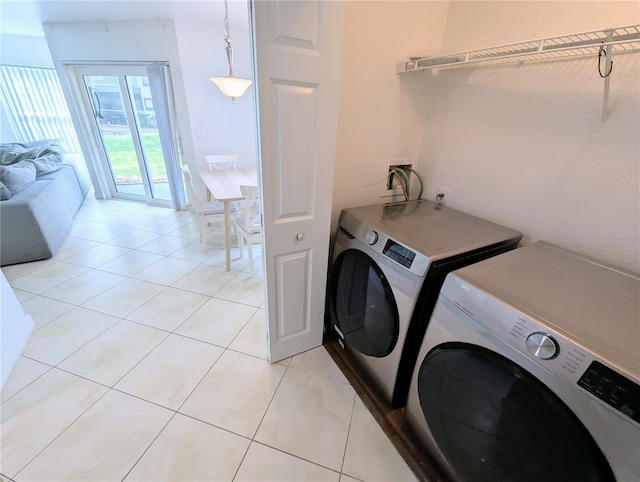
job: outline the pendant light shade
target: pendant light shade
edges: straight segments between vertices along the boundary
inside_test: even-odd
[[[228,11],[227,0],[225,0],[225,42],[227,43],[226,50],[229,68],[229,74],[225,77],[214,77],[210,79],[222,92],[225,95],[231,98],[234,104],[237,97],[239,97],[243,95],[252,82],[250,80],[236,77],[233,72],[233,50],[231,46],[232,40],[229,33]]]

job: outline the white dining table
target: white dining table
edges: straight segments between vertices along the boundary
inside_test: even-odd
[[[197,171],[204,182],[212,198],[223,203],[224,209],[225,246],[226,264],[226,270],[229,271],[231,267],[231,203],[237,201],[245,199],[240,190],[241,185],[257,186],[257,169],[236,169],[214,170],[201,170]]]

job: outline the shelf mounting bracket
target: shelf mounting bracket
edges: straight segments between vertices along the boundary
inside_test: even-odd
[[[613,58],[612,60],[613,52],[612,47],[610,43],[613,35],[613,30],[605,30],[606,37],[605,41],[607,45],[603,47],[605,55],[605,69],[603,97],[602,112],[602,122],[604,122],[608,116],[608,111],[610,84],[610,73],[611,73]],[[598,58],[598,62],[600,62],[600,58]]]

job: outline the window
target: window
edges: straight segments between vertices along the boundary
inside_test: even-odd
[[[60,138],[69,154],[80,154],[81,150],[66,102],[62,92],[56,71],[52,69],[0,65],[0,99],[19,141],[24,142],[48,138]]]

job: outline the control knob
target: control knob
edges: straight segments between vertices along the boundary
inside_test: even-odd
[[[369,245],[375,245],[378,240],[378,234],[377,232],[372,230],[373,231],[368,231],[365,236],[366,239]]]
[[[559,346],[556,340],[548,334],[541,332],[534,332],[527,337],[526,341],[526,345],[530,353],[537,358],[547,360],[555,358],[559,352]]]

